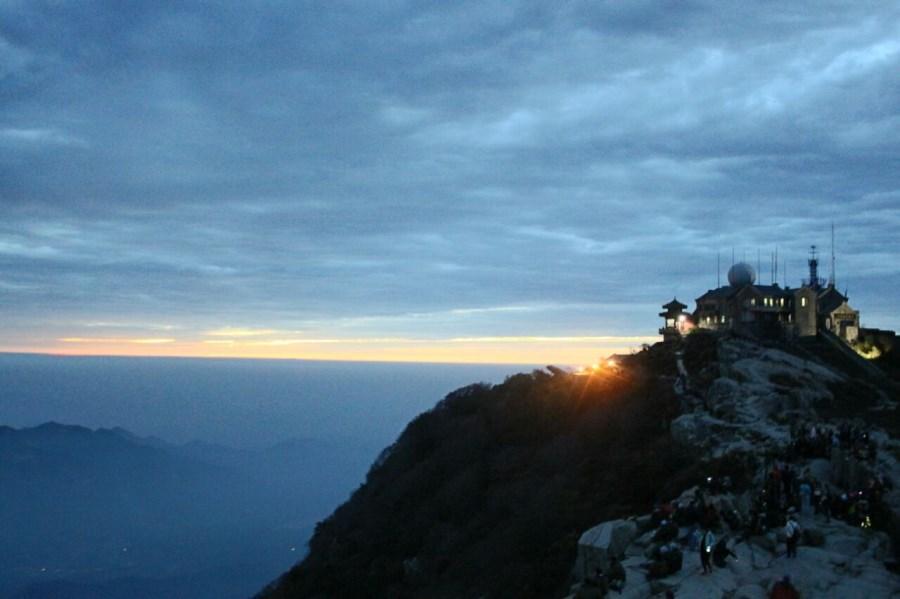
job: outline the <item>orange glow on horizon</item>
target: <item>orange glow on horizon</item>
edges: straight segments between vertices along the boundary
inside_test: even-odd
[[[484,337],[436,339],[378,338],[334,339],[324,338],[262,339],[246,335],[241,337],[192,340],[180,340],[168,337],[153,338],[61,337],[50,343],[13,347],[0,347],[2,352],[36,353],[76,356],[124,356],[214,358],[285,359],[348,361],[470,363],[575,365],[593,362],[597,354],[627,353],[638,348],[643,343],[654,343],[658,337],[609,336],[597,337]]]

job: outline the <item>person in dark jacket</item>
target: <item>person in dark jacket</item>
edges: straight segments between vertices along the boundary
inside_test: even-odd
[[[727,538],[723,537],[715,545],[713,549],[713,556],[712,554],[713,562],[716,567],[723,568],[726,566],[727,558],[730,556],[737,559],[736,555],[732,550],[727,547]]]
[[[795,558],[797,554],[797,547],[800,536],[800,527],[793,515],[790,515],[784,529],[786,540],[788,558]]]
[[[678,525],[674,522],[670,520],[662,520],[660,526],[654,534],[652,539],[654,542],[667,543],[677,538],[679,530]]]
[[[700,541],[699,551],[704,574],[712,573],[712,567],[711,560],[712,550],[715,544],[715,536],[709,528],[706,528],[701,536]]]

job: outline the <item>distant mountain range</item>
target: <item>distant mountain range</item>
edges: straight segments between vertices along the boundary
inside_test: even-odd
[[[201,443],[176,446],[152,437],[140,437],[120,428],[91,430],[83,427],[50,422],[21,430],[0,425],[0,597],[217,597],[246,597],[302,555],[313,524],[338,503],[357,484],[371,459],[374,449],[318,440],[291,440],[257,452]]]

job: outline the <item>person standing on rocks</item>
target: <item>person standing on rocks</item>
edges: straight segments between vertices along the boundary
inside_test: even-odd
[[[712,551],[716,541],[714,535],[708,526],[706,527],[702,536],[701,535],[699,551],[700,551],[701,564],[703,568],[703,574],[712,573],[712,566],[711,561]]]
[[[812,489],[810,484],[807,480],[803,480],[799,486],[800,501],[801,507],[801,513],[808,517],[811,511]]]
[[[728,538],[724,537],[715,544],[712,554],[713,562],[717,568],[725,568],[727,564],[727,560],[729,556],[737,559],[737,555],[732,550],[727,547]]]
[[[787,558],[795,558],[797,554],[797,546],[800,534],[800,526],[796,521],[793,514],[790,514],[784,529],[786,538],[787,552]]]

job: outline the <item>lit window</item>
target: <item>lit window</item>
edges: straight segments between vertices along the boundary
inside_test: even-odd
[[[726,322],[726,318],[725,315],[722,315],[721,318],[721,323],[725,323]]]
[[[750,304],[751,306],[755,306],[756,304],[756,300],[755,298],[751,298],[750,300]]]
[[[807,299],[806,297],[802,297],[801,300],[801,307],[806,307],[807,305]]]

